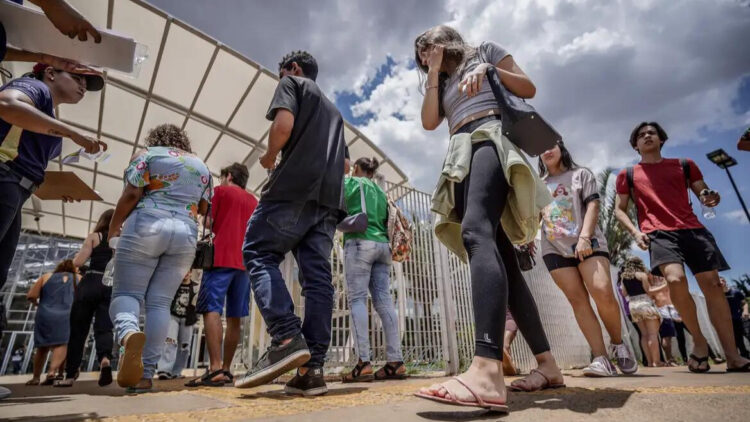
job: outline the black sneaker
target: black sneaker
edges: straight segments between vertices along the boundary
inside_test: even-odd
[[[324,379],[324,375],[322,367],[312,367],[303,375],[300,374],[298,370],[296,375],[288,382],[286,384],[284,388],[285,393],[290,394],[308,396],[316,396],[326,394],[328,391],[327,386]]]
[[[293,338],[290,342],[285,345],[272,344],[261,357],[253,368],[235,382],[234,386],[238,388],[250,388],[268,383],[286,372],[299,367],[306,363],[310,358],[310,353],[305,340],[301,334]]]

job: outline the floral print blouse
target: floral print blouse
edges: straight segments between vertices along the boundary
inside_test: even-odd
[[[165,210],[188,216],[196,219],[198,214],[198,204],[201,199],[209,200],[210,193],[209,184],[211,175],[207,167],[201,159],[196,156],[181,150],[169,147],[149,147],[133,159],[125,171],[125,181],[134,186],[144,188],[144,194],[135,208],[151,208]]]

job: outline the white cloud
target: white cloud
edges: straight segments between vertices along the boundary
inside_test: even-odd
[[[722,216],[726,220],[743,225],[749,225],[750,223],[743,209],[735,210],[723,213]]]
[[[397,63],[391,74],[364,100],[354,106],[353,113],[363,116],[371,114],[375,117],[362,128],[412,179],[414,186],[430,191],[437,177],[448,135],[445,124],[433,132],[424,132],[418,118],[422,97],[417,90],[416,70],[406,67],[413,56],[413,38],[435,24],[447,23],[457,28],[471,44],[490,39],[506,47],[536,84],[538,95],[531,103],[561,132],[577,161],[598,170],[606,166],[623,166],[637,158],[626,141],[632,126],[643,120],[659,120],[670,134],[670,145],[705,142],[703,129],[727,130],[750,123],[750,113],[738,117],[730,107],[741,77],[750,71],[750,51],[745,40],[750,39],[750,2],[746,0],[621,0],[617,1],[585,0],[396,0],[322,0],[311,3],[224,0],[221,7],[207,9],[203,0],[150,0],[270,68],[275,68],[281,55],[293,49],[306,49],[314,53],[320,64],[319,84],[332,96],[343,91],[361,94],[363,87],[390,55]]]

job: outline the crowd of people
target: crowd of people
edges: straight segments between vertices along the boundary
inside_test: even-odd
[[[268,383],[291,370],[297,373],[283,388],[287,393],[314,396],[328,392],[323,367],[330,342],[334,294],[330,258],[337,227],[344,232],[345,281],[358,363],[342,379],[343,383],[406,378],[406,372],[389,278],[394,252],[390,221],[394,214],[386,194],[374,179],[379,163],[363,156],[350,165],[341,114],[316,83],[318,64],[310,53],[295,50],[279,62],[279,82],[265,118],[271,121],[266,152],[258,161],[270,174],[258,200],[247,191],[248,167],[237,162],[221,169],[217,187],[205,162],[194,153],[189,136],[178,127],[167,123],[152,128],[124,171],[124,188],[115,208],[104,212],[76,256],[39,278],[27,298],[36,304],[34,377],[28,383],[70,387],[79,375],[84,345],[93,320],[100,386],[113,382],[112,348],[120,347],[116,384],[136,394],[153,390],[153,378],[168,379],[180,377],[188,357],[194,325],[202,314],[209,365],[205,374],[186,383],[186,387],[232,385],[245,389]],[[623,338],[622,315],[610,273],[609,243],[597,225],[601,199],[594,174],[576,163],[562,141],[539,157],[538,172],[503,132],[499,104],[483,75],[494,68],[506,90],[521,98],[533,98],[537,88],[508,51],[492,41],[473,48],[452,28],[438,25],[415,38],[415,60],[423,82],[422,125],[433,131],[446,119],[450,135],[449,151],[433,197],[437,237],[470,267],[476,352],[465,374],[415,393],[420,397],[453,405],[474,406],[507,413],[505,376],[513,369],[508,346],[519,329],[537,360],[537,368],[508,386],[512,391],[527,392],[566,387],[531,293],[518,264],[516,245],[525,245],[532,255],[537,253],[534,241],[541,225],[540,255],[554,282],[568,300],[594,359],[583,371],[585,376],[604,377],[637,373],[639,362]],[[660,154],[668,135],[656,121],[636,125],[628,141],[641,161],[617,174],[616,218],[640,248],[650,251],[650,268],[637,258],[628,258],[616,283],[628,302],[629,317],[638,327],[647,366],[660,366],[672,361],[671,342],[678,323],[691,334],[694,343],[687,362],[690,372],[707,372],[709,351],[687,283],[685,265],[695,274],[726,357],[728,372],[750,372],[750,365],[735,318],[742,299],[734,292],[725,294],[718,272],[729,269],[714,239],[691,210],[690,191],[707,207],[717,206],[721,196],[707,186],[694,161],[666,158]],[[88,90],[102,89],[101,75],[40,61],[31,73],[0,87],[0,191],[7,200],[0,207],[0,288],[5,282],[19,236],[22,205],[44,179],[46,165],[60,154],[62,138],[69,138],[93,154],[108,146],[55,119],[54,108],[61,103],[77,104]],[[235,379],[231,365],[240,337],[241,319],[248,316],[251,293],[271,337],[271,344],[250,370]],[[386,365],[374,371],[369,337],[368,292],[383,325],[386,345]],[[297,262],[305,302],[303,318],[298,317],[279,265],[290,252]],[[213,263],[196,265],[196,248],[204,250],[208,240]],[[365,228],[341,225],[346,216],[364,215]],[[639,216],[635,225],[627,211],[632,200]],[[40,376],[49,352],[53,354],[44,380]],[[599,318],[611,341],[606,345]],[[80,268],[89,262],[82,279]]]

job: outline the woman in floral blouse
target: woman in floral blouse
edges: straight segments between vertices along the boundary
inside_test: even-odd
[[[151,130],[146,139],[147,148],[136,153],[125,172],[125,187],[116,207],[109,229],[109,240],[119,237],[114,256],[114,280],[110,314],[115,327],[115,339],[124,349],[117,379],[118,384],[135,392],[151,390],[153,377],[167,333],[170,317],[169,306],[184,275],[189,269],[194,258],[197,239],[197,214],[205,215],[208,207],[210,172],[201,159],[192,153],[189,140],[184,131],[171,124],[163,124]],[[146,334],[139,330],[139,319],[141,304],[145,304],[146,322]]]

